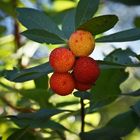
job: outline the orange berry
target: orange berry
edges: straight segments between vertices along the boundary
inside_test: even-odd
[[[80,57],[80,58],[76,60],[75,65],[73,70],[74,78],[79,82],[87,84],[91,84],[95,83],[98,77],[99,77],[100,71],[99,67],[95,60],[89,57]]]
[[[71,74],[69,73],[53,73],[53,74],[50,79],[50,86],[53,91],[57,94],[63,96],[65,96],[71,93],[73,92],[71,91],[73,91],[75,87],[75,83],[73,78]]]
[[[90,32],[82,30],[77,30],[76,32],[72,33],[69,39],[68,44],[70,49],[75,55],[76,56],[87,56],[91,54],[95,47],[95,40],[93,36]]]
[[[75,61],[75,57],[74,55],[69,49],[65,48],[57,48],[53,50],[50,55],[49,60],[50,64],[54,70],[55,72],[64,73],[62,72],[67,72],[72,69],[73,66]]]

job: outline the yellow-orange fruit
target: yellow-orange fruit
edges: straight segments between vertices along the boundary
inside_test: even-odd
[[[82,30],[77,30],[76,32],[72,33],[69,39],[68,44],[70,49],[74,54],[74,55],[79,57],[80,56],[87,56],[91,54],[95,47],[95,40],[93,36],[90,32]]]
[[[75,61],[75,57],[74,55],[69,49],[65,48],[57,48],[53,50],[50,55],[49,60],[50,64],[54,70],[55,72],[64,73],[62,72],[67,72],[72,69],[73,66]]]
[[[75,82],[71,74],[67,73],[53,73],[53,74],[50,79],[50,86],[53,91],[57,94],[63,96],[65,96],[71,93],[72,93],[73,89],[74,91],[75,86]]]
[[[98,78],[100,74],[100,69],[98,65],[94,59],[90,57],[80,57],[80,58],[76,60],[75,65],[73,69],[73,74],[75,79],[79,82],[87,84],[94,84]]]
[[[81,83],[77,81],[75,81],[75,89],[76,89],[80,91],[85,91],[91,88],[92,86],[92,84],[87,84]]]

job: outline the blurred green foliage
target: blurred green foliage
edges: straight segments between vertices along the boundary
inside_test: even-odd
[[[66,0],[68,1],[50,0],[49,2],[37,0],[27,0],[27,2],[16,0],[1,0],[0,3],[0,83],[0,111],[1,115],[0,120],[0,135],[3,140],[25,140],[29,139],[38,140],[48,139],[53,140],[80,140],[79,133],[82,139],[111,140],[120,140],[139,140],[139,121],[140,115],[139,111],[140,107],[139,102],[139,84],[140,76],[139,72],[140,61],[139,56],[130,49],[123,50],[121,49],[116,49],[106,56],[103,61],[98,61],[101,68],[101,75],[96,84],[92,87],[91,91],[81,93],[79,91],[66,97],[59,96],[53,93],[49,86],[49,79],[52,69],[48,62],[48,56],[38,59],[34,59],[33,56],[37,50],[33,48],[40,46],[41,45],[30,40],[43,43],[44,47],[48,47],[49,53],[53,48],[57,47],[66,42],[72,32],[76,29],[92,30],[93,34],[99,34],[108,30],[114,26],[118,20],[115,15],[100,16],[92,18],[98,8],[102,8],[97,0],[81,0],[76,12],[77,0]],[[138,40],[140,37],[140,30],[136,28],[131,30],[115,33],[117,34],[102,37],[102,34],[96,38],[96,42],[121,42]],[[81,115],[79,98],[84,99],[86,116],[85,123],[86,133],[81,133],[80,133]],[[12,28],[12,32],[8,33],[9,25],[7,24],[2,24],[6,18],[10,18],[11,21],[10,28]],[[139,1],[118,1],[130,5],[134,5],[139,4]],[[137,17],[134,22],[137,28],[139,26],[139,18]],[[22,33],[22,34],[29,38],[27,39],[19,33],[25,30],[25,26],[28,30]],[[29,3],[36,9],[39,10],[28,9]],[[24,7],[23,9],[19,8],[16,13],[16,7]],[[26,49],[28,48],[32,48],[31,50]],[[37,10],[43,11],[45,12],[40,12]]]

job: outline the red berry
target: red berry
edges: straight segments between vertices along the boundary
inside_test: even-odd
[[[63,96],[67,95],[71,93],[73,92],[71,91],[73,91],[75,87],[75,83],[73,77],[72,78],[71,74],[67,73],[53,73],[53,74],[50,79],[50,86],[53,91],[57,94]]]
[[[85,91],[91,88],[92,86],[92,84],[84,84],[77,81],[75,81],[75,89],[79,90],[80,91]]]
[[[75,57],[73,53],[68,49],[64,48],[57,48],[55,49],[51,52],[49,60],[50,64],[54,70],[55,72],[64,73],[62,72],[67,72],[72,69],[73,66],[75,61]]]
[[[87,84],[91,84],[95,83],[98,77],[99,77],[100,71],[99,67],[95,60],[89,57],[80,57],[80,58],[76,60],[75,65],[73,71],[75,79],[79,82]]]

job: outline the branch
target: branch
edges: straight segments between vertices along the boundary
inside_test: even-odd
[[[7,105],[14,110],[20,112],[26,113],[30,112],[34,112],[36,110],[29,108],[31,109],[25,108],[19,108],[11,104],[11,102],[10,102],[5,98],[1,96],[0,99]]]
[[[83,107],[85,107],[84,103],[84,99],[81,98],[80,102],[81,104],[81,133],[85,132],[84,131],[85,121],[85,108]]]

